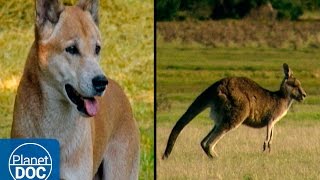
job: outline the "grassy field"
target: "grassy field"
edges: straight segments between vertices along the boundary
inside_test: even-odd
[[[135,117],[137,120],[140,128],[141,142],[141,156],[140,179],[153,179],[153,161],[154,157],[153,132],[153,101],[154,97],[153,92],[153,39],[153,0],[142,1],[120,0],[118,1],[101,1],[100,6],[100,28],[103,40],[102,51],[101,64],[108,77],[114,79],[119,82],[127,94],[133,107]],[[23,70],[23,66],[34,38],[34,28],[33,24],[34,16],[34,5],[33,1],[26,1],[22,3],[17,0],[10,1],[0,0],[0,73],[0,138],[9,138],[12,120],[13,105],[17,87]],[[75,3],[77,0],[67,0],[66,3]]]
[[[157,152],[156,156],[157,164],[157,179],[164,179],[320,179],[320,172],[319,167],[320,155],[320,90],[320,53],[318,49],[306,48],[300,50],[250,47],[221,47],[215,48],[195,43],[186,44],[176,41],[166,43],[160,40],[157,46]],[[161,160],[170,131],[177,120],[185,111],[195,98],[200,93],[215,81],[228,76],[243,76],[251,78],[263,87],[274,91],[278,90],[284,75],[281,67],[284,62],[288,63],[294,74],[301,82],[308,96],[303,103],[295,102],[287,114],[275,127],[275,135],[271,153],[262,153],[262,147],[266,133],[266,129],[255,129],[242,126],[226,135],[217,145],[215,149],[219,157],[212,160],[208,159],[201,148],[200,143],[213,126],[213,121],[209,119],[209,110],[206,110],[193,120],[180,134],[170,157],[166,161]]]

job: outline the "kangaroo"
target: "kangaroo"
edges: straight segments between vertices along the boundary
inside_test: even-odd
[[[215,146],[222,137],[231,130],[235,129],[242,124],[255,128],[261,128],[267,126],[267,134],[263,146],[263,152],[268,148],[271,152],[271,146],[274,126],[281,118],[285,116],[293,101],[296,100],[300,102],[304,100],[306,96],[306,93],[303,89],[299,80],[293,77],[293,73],[287,64],[283,63],[283,68],[285,76],[280,85],[280,90],[274,92],[264,89],[252,80],[244,77],[230,77],[222,79],[212,85],[199,95],[177,122],[170,134],[164,154],[161,159],[167,159],[172,151],[175,142],[182,129],[196,116],[205,109],[209,107],[211,108],[210,117],[216,122],[213,128],[209,133],[201,142],[201,146],[209,158],[217,157],[218,155],[214,150]]]
[[[75,6],[64,6],[60,0],[35,0],[36,19],[35,24],[35,40],[30,50],[25,66],[23,75],[18,88],[15,102],[11,138],[56,138],[60,144],[60,179],[72,180],[113,179],[138,179],[140,153],[139,132],[129,101],[121,87],[114,81],[106,76],[99,65],[100,51],[103,45],[98,26],[99,19],[98,14],[99,0],[79,0]]]

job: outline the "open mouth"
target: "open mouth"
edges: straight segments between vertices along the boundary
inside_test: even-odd
[[[65,87],[65,89],[70,100],[77,106],[77,110],[82,113],[90,117],[92,117],[96,115],[98,111],[98,105],[96,99],[93,97],[85,97],[79,94],[70,84],[66,84]]]

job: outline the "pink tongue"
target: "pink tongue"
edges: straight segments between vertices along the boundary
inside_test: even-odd
[[[97,112],[98,108],[97,101],[94,99],[84,99],[84,104],[86,111],[89,114],[87,115],[94,116],[98,113]]]

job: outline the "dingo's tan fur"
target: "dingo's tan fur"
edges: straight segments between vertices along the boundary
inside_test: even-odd
[[[56,138],[60,144],[60,178],[68,180],[111,179],[137,179],[139,163],[139,133],[128,99],[117,83],[111,80],[107,80],[98,63],[101,39],[98,27],[98,0],[80,0],[76,6],[64,6],[57,0],[36,0],[36,9],[35,40],[30,51],[16,97],[14,111],[14,118],[11,135],[14,138],[25,138],[29,137]]]
[[[170,134],[169,139],[164,154],[162,158],[165,159],[169,157],[176,139],[183,128],[198,114],[208,107],[212,108],[211,109],[210,117],[215,121],[215,125],[208,135],[202,140],[201,145],[208,157],[212,158],[217,155],[214,150],[215,146],[222,137],[231,130],[235,129],[242,124],[256,128],[261,128],[267,126],[267,135],[263,147],[264,152],[268,147],[270,153],[274,126],[283,116],[285,116],[293,101],[294,100],[301,101],[307,96],[303,89],[299,80],[293,77],[293,74],[288,65],[284,62],[283,67],[285,76],[278,91],[272,92],[261,87],[256,83],[250,79],[242,77],[235,77],[225,78],[213,84],[197,97],[188,109],[178,121]]]

